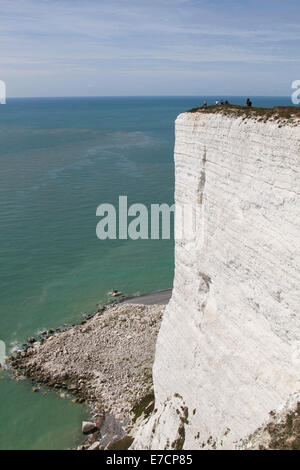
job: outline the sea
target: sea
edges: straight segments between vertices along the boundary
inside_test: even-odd
[[[29,337],[37,335],[40,331],[81,321],[83,315],[95,312],[97,303],[108,302],[107,292],[116,288],[126,295],[135,295],[172,287],[174,263],[173,238],[166,240],[99,240],[96,235],[96,226],[99,220],[95,213],[99,204],[108,203],[117,207],[119,195],[128,196],[128,204],[141,203],[147,206],[164,203],[172,205],[174,197],[174,121],[179,113],[201,105],[205,99],[211,104],[223,98],[234,104],[244,104],[247,97],[214,96],[216,97],[105,97],[8,99],[6,105],[0,105],[0,341],[5,342],[7,355]],[[0,376],[0,450],[49,450],[73,448],[82,441],[81,422],[89,416],[86,407],[61,398],[54,391],[33,392],[31,383],[27,380],[16,382],[9,373],[1,371]],[[292,105],[290,97],[251,97],[254,106]]]

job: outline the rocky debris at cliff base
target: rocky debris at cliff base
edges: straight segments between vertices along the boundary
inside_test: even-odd
[[[99,448],[120,441],[127,435],[128,427],[134,420],[136,411],[149,395],[153,398],[152,370],[156,340],[165,306],[159,305],[117,304],[102,309],[96,315],[80,324],[62,332],[56,332],[45,340],[37,342],[16,354],[11,363],[15,369],[33,380],[35,384],[47,385],[58,390],[64,389],[73,396],[73,400],[80,403],[85,402],[91,405],[94,414],[91,421],[101,430],[90,438],[84,448],[88,449],[94,443],[93,439],[100,443]]]

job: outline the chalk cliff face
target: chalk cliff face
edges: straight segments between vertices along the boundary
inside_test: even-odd
[[[138,430],[133,448],[169,449],[236,448],[242,439],[254,432],[268,419],[270,410],[281,408],[292,394],[300,390],[300,119],[280,122],[274,118],[265,119],[253,116],[202,112],[180,114],[176,122],[175,167],[176,171],[176,206],[193,208],[188,226],[192,236],[176,240],[175,255],[176,262],[173,295],[165,313],[157,344],[154,368],[155,412]],[[178,212],[176,222],[177,235],[182,229],[182,216]]]

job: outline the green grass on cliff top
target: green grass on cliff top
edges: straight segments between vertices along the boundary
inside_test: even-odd
[[[194,108],[186,112],[193,113],[200,112],[204,114],[217,114],[230,115],[238,117],[248,117],[259,118],[259,121],[266,121],[271,118],[277,120],[287,119],[290,120],[300,118],[300,107],[286,106],[278,106],[271,108],[250,107],[237,105],[226,104],[222,105],[215,105],[206,107],[202,107]]]

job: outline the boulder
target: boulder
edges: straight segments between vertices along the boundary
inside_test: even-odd
[[[31,338],[28,338],[27,342],[30,344],[32,344],[36,342],[36,339],[33,337],[29,337]]]
[[[110,291],[107,295],[111,297],[118,297],[123,295],[122,292],[115,290],[111,290],[113,291]]]
[[[111,441],[106,447],[105,449],[108,450],[128,450],[128,449],[131,445],[133,441],[134,440],[132,436],[128,435],[126,435],[121,439],[114,441],[116,440]]]
[[[99,450],[100,444],[101,443],[97,441],[93,443],[88,449],[90,451]]]
[[[86,435],[91,434],[92,434],[98,431],[98,428],[95,423],[89,422],[83,422],[82,425],[82,433]]]

